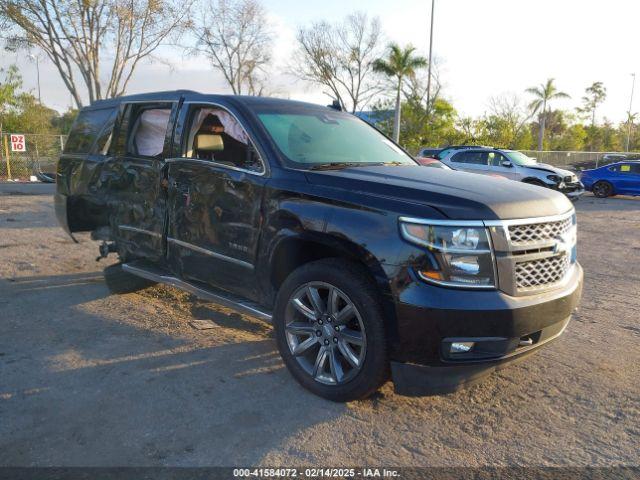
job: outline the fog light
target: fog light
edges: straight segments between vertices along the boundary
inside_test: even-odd
[[[473,347],[475,343],[473,342],[455,342],[451,344],[450,349],[450,353],[466,353],[470,351]]]

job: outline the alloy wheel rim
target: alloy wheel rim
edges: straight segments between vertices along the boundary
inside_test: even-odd
[[[608,186],[605,184],[598,184],[594,187],[596,188],[596,193],[599,195],[606,195],[608,192]]]
[[[290,352],[304,371],[317,382],[328,385],[338,385],[348,382],[358,374],[362,367],[366,353],[366,335],[362,319],[355,305],[347,295],[335,286],[324,282],[309,282],[298,288],[289,299],[285,314],[285,335]]]

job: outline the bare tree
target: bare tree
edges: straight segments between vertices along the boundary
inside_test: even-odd
[[[494,96],[489,99],[489,114],[501,120],[506,127],[508,136],[512,142],[516,140],[525,126],[535,114],[535,110],[528,109],[524,106],[520,97],[514,93],[506,93],[499,96]]]
[[[325,21],[317,22],[306,28],[300,28],[297,35],[298,45],[291,72],[299,78],[318,84],[328,89],[325,93],[338,100],[343,109],[355,112],[362,109],[382,90],[379,80],[373,73],[373,63],[381,54],[381,32],[379,18],[369,19],[365,13],[357,12],[347,16],[343,22],[338,24],[331,24]]]
[[[191,1],[150,0],[0,0],[0,18],[5,29],[4,38],[8,49],[29,48],[38,48],[45,52],[56,68],[78,107],[83,105],[82,97],[85,92],[91,102],[98,99],[119,96],[124,93],[140,61],[148,57],[174,33],[178,32],[185,25]]]
[[[204,0],[200,5],[200,17],[192,24],[191,31],[196,40],[195,46],[190,49],[192,53],[204,55],[215,69],[220,71],[231,88],[234,94],[244,94],[259,95],[263,93],[266,68],[271,60],[273,38],[264,8],[258,0]]]

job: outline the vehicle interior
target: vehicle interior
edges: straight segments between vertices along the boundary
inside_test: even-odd
[[[255,165],[253,151],[248,136],[242,127],[233,116],[224,110],[211,108],[198,108],[192,114],[191,126],[187,140],[185,156],[189,158],[211,161],[232,167],[256,170],[260,168]]]

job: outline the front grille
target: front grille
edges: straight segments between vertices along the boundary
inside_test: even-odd
[[[575,244],[576,236],[575,214],[573,211],[563,215],[551,217],[501,221],[496,222],[490,229],[495,255],[499,287],[503,292],[514,296],[535,294],[558,287],[570,275],[576,256]]]
[[[564,278],[568,271],[570,266],[570,256],[565,253],[560,255],[536,260],[516,263],[515,267],[516,287],[518,291],[530,291],[549,287],[559,282]]]
[[[525,246],[528,244],[534,244],[538,242],[552,240],[562,236],[568,232],[572,225],[572,217],[561,220],[550,222],[519,225],[512,225],[508,227],[509,232],[510,242],[513,246]]]

